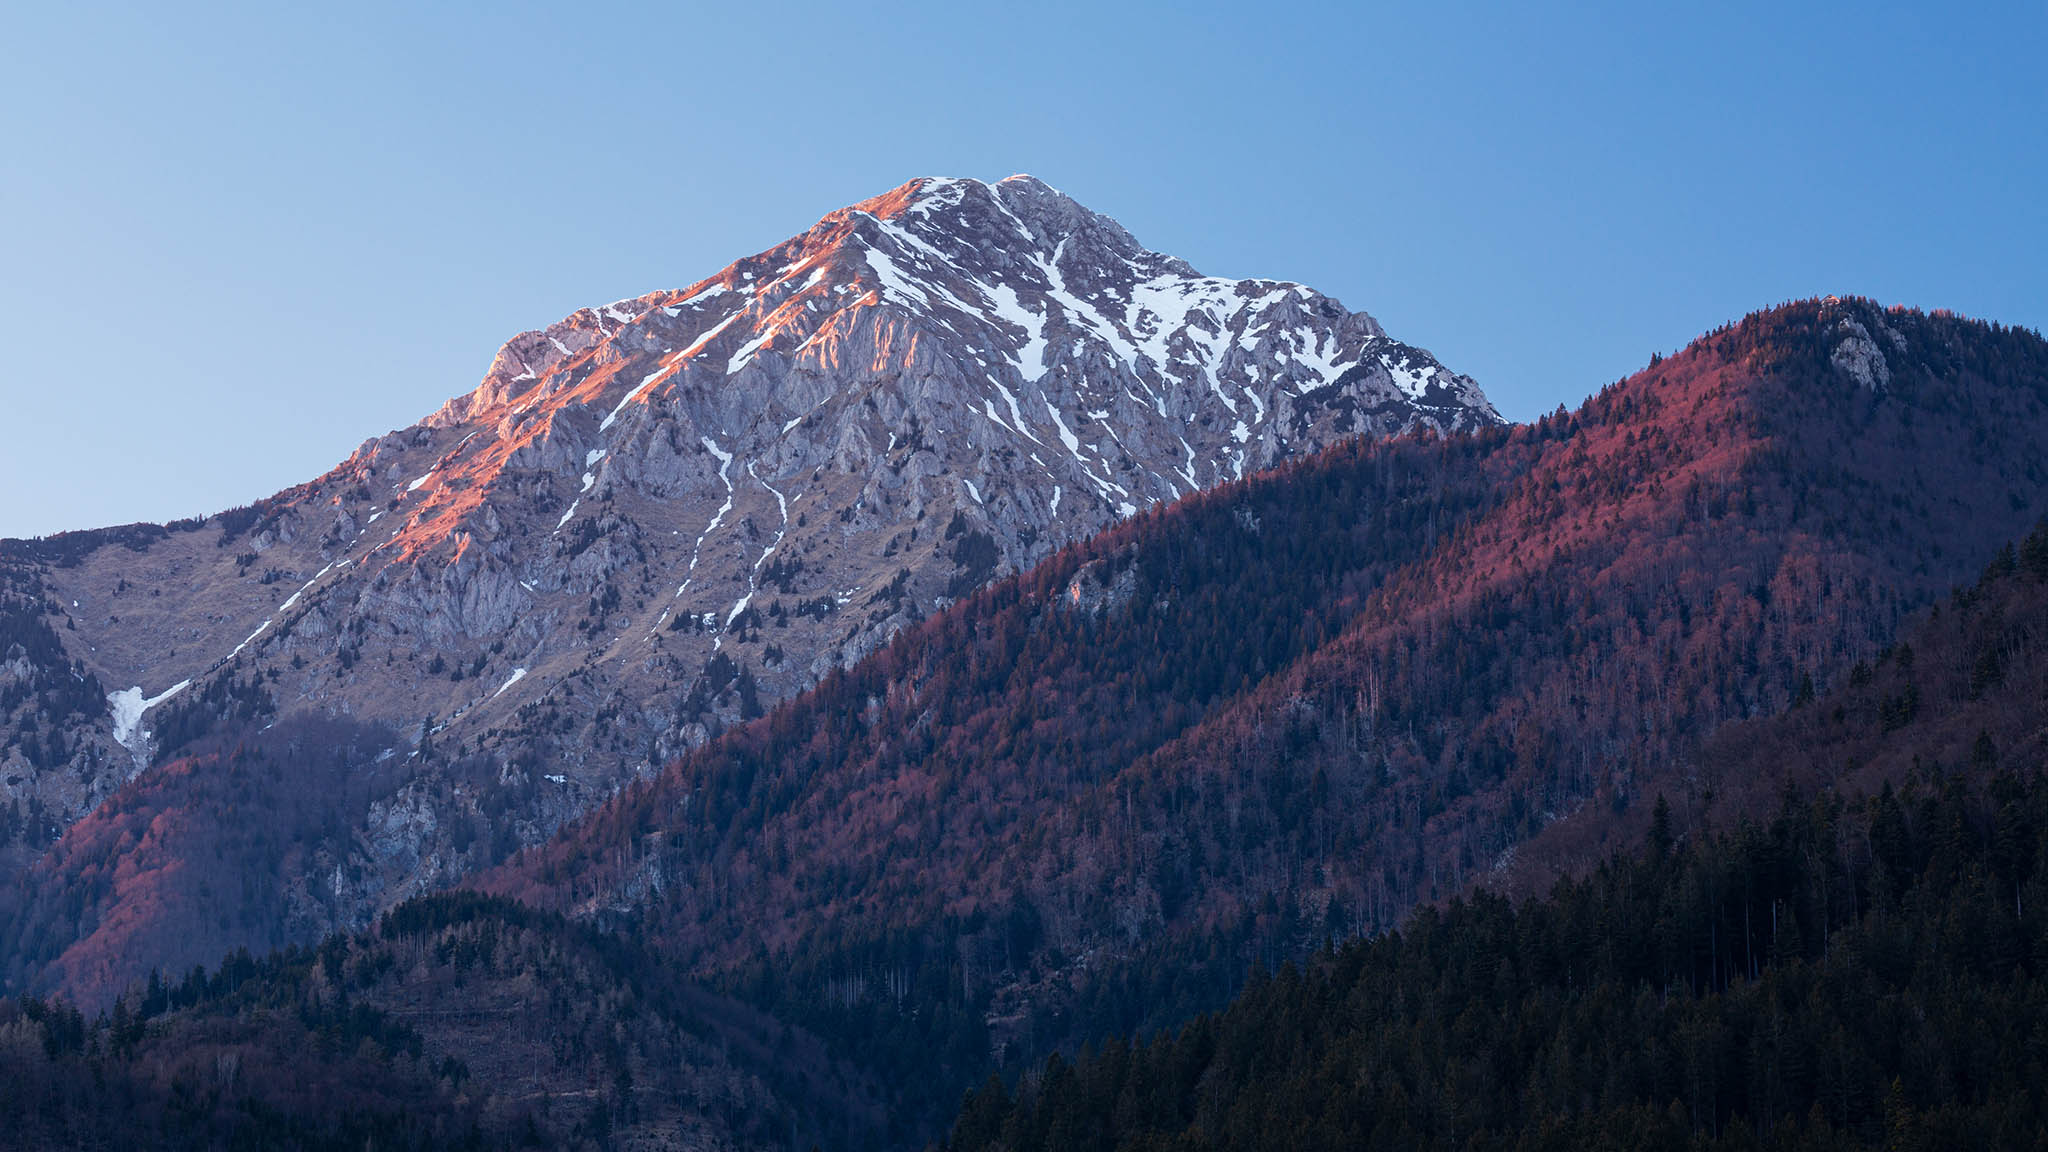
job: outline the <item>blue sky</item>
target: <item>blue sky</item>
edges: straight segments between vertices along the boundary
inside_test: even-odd
[[[1583,5],[1566,16],[1529,6],[1320,4],[1122,4],[327,5],[14,5],[0,84],[0,439],[0,536],[199,514],[252,500],[326,470],[366,438],[411,422],[476,383],[502,340],[586,305],[685,284],[802,229],[821,214],[920,175],[1038,175],[1209,274],[1293,279],[1324,290],[1477,379],[1509,417],[1526,418],[1587,393],[1721,322],[1789,298],[1848,292],[2039,328],[2048,323],[2048,6]]]

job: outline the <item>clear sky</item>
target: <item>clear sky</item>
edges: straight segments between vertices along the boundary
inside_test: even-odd
[[[711,4],[8,5],[0,110],[0,536],[193,515],[247,502],[326,470],[366,438],[412,422],[477,382],[502,340],[584,306],[685,284],[801,230],[823,213],[921,175],[1037,175],[1209,274],[1293,279],[1324,290],[1477,379],[1509,417],[1525,418],[1584,395],[1716,324],[1792,297],[1847,293],[2048,327],[2048,4],[1761,4],[1580,6],[1427,4],[727,3]]]

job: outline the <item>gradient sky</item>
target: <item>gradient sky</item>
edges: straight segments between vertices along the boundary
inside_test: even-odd
[[[587,305],[684,285],[803,229],[823,213],[921,175],[1037,175],[1210,274],[1291,279],[1318,287],[1473,376],[1510,418],[1568,404],[1710,327],[1788,298],[1851,293],[2040,328],[2048,323],[2048,5],[1615,5],[1558,17],[1535,5],[768,3],[714,5],[9,5],[0,99],[0,536],[205,514],[319,475],[372,435],[409,424],[478,381],[502,341]]]

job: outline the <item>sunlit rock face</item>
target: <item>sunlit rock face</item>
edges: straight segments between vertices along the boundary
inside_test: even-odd
[[[535,840],[639,774],[876,649],[900,626],[1138,511],[1349,437],[1498,422],[1476,385],[1329,298],[1291,282],[1205,278],[1035,178],[918,181],[827,216],[801,235],[693,285],[586,310],[506,343],[479,385],[415,426],[368,442],[332,473],[240,513],[71,558],[27,553],[67,657],[119,699],[73,725],[80,757],[27,770],[10,751],[9,795],[39,795],[66,824],[179,739],[314,711],[384,726],[398,771],[346,854],[303,887],[344,923]],[[261,697],[235,711],[227,684],[257,685]]]

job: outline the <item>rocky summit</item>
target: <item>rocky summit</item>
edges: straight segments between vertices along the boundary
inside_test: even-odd
[[[48,842],[129,780],[183,750],[315,714],[371,731],[382,784],[345,848],[303,861],[307,931],[352,922],[539,838],[638,775],[859,659],[907,623],[1127,516],[1346,438],[1498,423],[1478,386],[1326,296],[1292,282],[1206,278],[1037,179],[1020,175],[998,182],[926,178],[828,215],[804,233],[693,285],[586,310],[507,342],[478,386],[413,427],[371,440],[325,477],[213,518],[0,544],[10,645],[0,651],[4,794]]]

